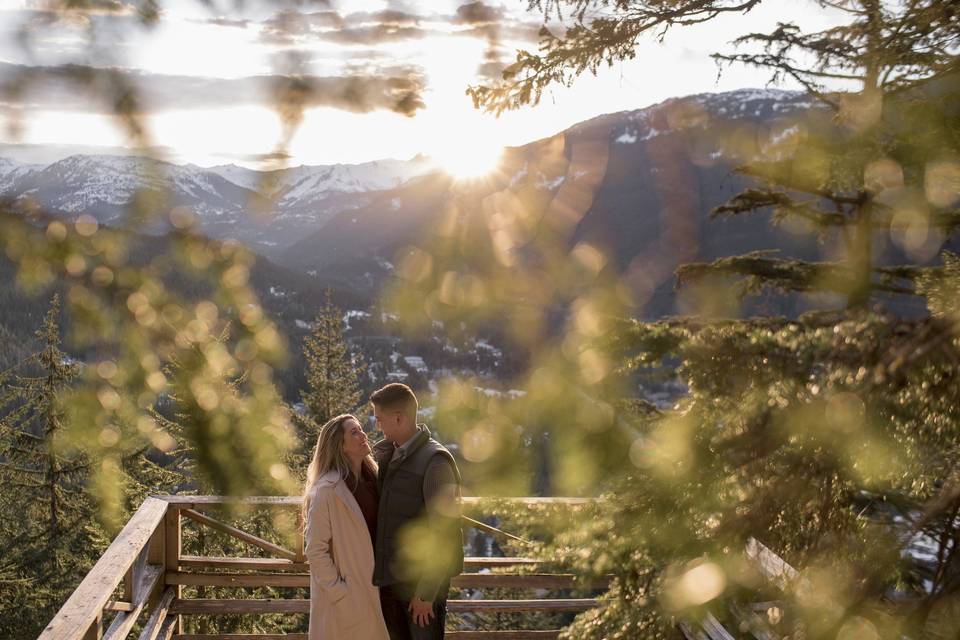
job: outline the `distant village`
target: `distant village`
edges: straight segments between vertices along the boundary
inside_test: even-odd
[[[429,421],[435,409],[430,404],[444,379],[474,380],[477,392],[488,396],[519,397],[525,394],[521,390],[504,388],[504,381],[509,380],[519,370],[518,363],[504,357],[504,351],[493,343],[494,338],[469,339],[458,343],[448,335],[442,322],[434,321],[431,333],[416,340],[403,335],[399,318],[393,313],[352,309],[343,313],[343,334],[352,352],[362,354],[366,367],[365,378],[360,381],[364,388],[373,389],[391,382],[401,382],[409,385],[420,394],[423,401],[421,412],[422,418]],[[312,324],[302,319],[295,319],[295,327],[303,333],[310,332]]]

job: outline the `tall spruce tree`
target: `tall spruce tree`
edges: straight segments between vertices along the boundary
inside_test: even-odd
[[[361,354],[351,352],[343,333],[342,311],[333,305],[329,289],[324,304],[314,320],[310,333],[304,340],[303,351],[307,364],[307,388],[301,392],[302,401],[306,405],[308,417],[317,425],[321,425],[334,416],[355,409],[361,398],[360,378],[367,370]],[[308,443],[315,440],[316,433],[309,433]]]
[[[14,638],[34,638],[96,559],[96,550],[106,545],[97,525],[97,513],[93,501],[85,489],[90,465],[85,457],[63,452],[60,441],[64,428],[64,413],[58,402],[59,396],[77,376],[79,368],[60,347],[59,316],[59,297],[55,296],[37,336],[44,348],[0,376],[0,490],[3,494],[3,571],[5,579],[14,588],[0,600],[0,622],[10,628],[0,628],[0,636]]]

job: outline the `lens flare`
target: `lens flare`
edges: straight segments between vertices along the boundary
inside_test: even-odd
[[[472,180],[481,178],[492,173],[498,168],[504,149],[502,145],[489,142],[476,137],[465,137],[443,141],[431,152],[430,156],[438,168],[457,180]]]

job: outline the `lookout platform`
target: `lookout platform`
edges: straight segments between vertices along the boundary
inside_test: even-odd
[[[260,497],[232,500],[218,496],[165,496],[146,499],[44,630],[38,640],[118,640],[138,635],[139,640],[306,640],[306,633],[214,634],[185,633],[185,623],[191,616],[220,616],[234,614],[267,615],[271,614],[308,615],[310,603],[301,590],[309,587],[309,565],[303,553],[302,534],[296,533],[296,544],[284,546],[263,533],[251,533],[209,515],[228,506],[271,511],[296,522],[301,506],[301,497]],[[606,581],[585,586],[572,573],[538,572],[539,562],[527,557],[466,557],[464,573],[452,579],[451,588],[476,590],[470,599],[448,599],[448,613],[456,617],[485,614],[576,613],[598,606],[594,597],[549,597],[550,592],[595,594],[606,588]],[[192,526],[236,542],[238,548],[254,550],[256,555],[230,556],[187,555],[183,551],[184,524],[189,521]],[[477,630],[449,629],[446,635],[457,640],[544,640],[558,637],[559,629],[519,629]],[[218,592],[269,587],[288,592],[300,589],[299,597],[254,598],[243,592],[240,597],[196,597],[200,587]],[[509,502],[532,505],[553,503],[574,506],[587,502],[581,498],[511,498]],[[492,599],[474,597],[489,589],[508,589],[532,594],[521,599]],[[465,516],[465,524],[491,535],[519,539]],[[480,504],[480,498],[462,498],[465,511]]]

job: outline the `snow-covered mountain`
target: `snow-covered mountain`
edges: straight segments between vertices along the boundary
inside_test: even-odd
[[[40,168],[42,165],[24,164],[5,158],[0,158],[0,194],[4,193],[12,187],[14,183],[27,174]]]
[[[654,316],[677,313],[674,271],[679,264],[704,261],[761,249],[780,249],[785,256],[816,260],[820,250],[813,237],[797,235],[749,216],[713,219],[709,212],[755,182],[733,170],[749,160],[789,153],[800,137],[834,127],[830,110],[819,108],[809,95],[788,91],[748,89],[726,93],[697,95],[673,99],[645,108],[600,116],[581,123],[550,138],[506,150],[497,170],[471,188],[471,202],[533,202],[545,207],[543,215],[574,221],[570,237],[570,249],[583,241],[602,250],[610,266],[623,273],[643,274],[645,310]],[[320,230],[286,249],[278,261],[299,271],[336,274],[354,290],[374,291],[394,274],[380,266],[382,260],[395,263],[401,251],[423,244],[454,210],[464,228],[488,228],[487,207],[450,206],[463,199],[464,187],[437,173],[384,193],[372,206],[338,213]]]
[[[103,224],[118,224],[129,211],[131,201],[148,201],[159,215],[154,230],[164,230],[166,213],[174,207],[188,207],[196,217],[201,231],[213,237],[238,239],[267,254],[284,247],[317,230],[332,216],[342,211],[367,206],[378,192],[396,187],[433,169],[430,161],[419,157],[409,161],[384,160],[357,165],[303,166],[282,171],[262,172],[231,165],[204,168],[193,165],[180,165],[139,157],[102,155],[73,155],[46,166],[23,164],[0,157],[0,197],[16,200],[31,199],[49,211],[70,217],[85,213],[93,215]]]
[[[215,238],[240,240],[259,252],[288,265],[311,271],[345,259],[365,261],[392,260],[396,242],[409,242],[433,223],[449,201],[450,184],[428,158],[418,157],[408,161],[384,160],[355,165],[301,166],[282,171],[261,172],[230,164],[206,168],[126,156],[74,155],[44,167],[0,159],[0,197],[15,199],[31,198],[46,210],[69,217],[88,212],[106,224],[119,224],[132,201],[147,202],[162,222],[173,207],[187,207],[193,212],[203,233]],[[746,89],[737,91],[675,98],[646,108],[601,116],[576,125],[553,138],[506,150],[499,172],[487,186],[497,189],[529,189],[554,194],[598,171],[604,171],[595,203],[580,225],[580,232],[611,247],[620,260],[628,263],[650,235],[662,232],[655,223],[667,197],[681,178],[689,183],[673,200],[701,216],[742,184],[729,171],[753,149],[787,143],[797,131],[795,115],[810,112],[816,103],[804,93],[764,89]],[[601,153],[585,162],[572,155],[586,140]]]
[[[421,155],[409,161],[387,159],[358,164],[339,164],[323,166],[302,166],[269,172],[262,172],[231,164],[214,166],[207,169],[242,187],[279,195],[284,202],[300,201],[304,198],[313,199],[317,193],[334,191],[344,193],[360,193],[394,188],[435,168],[430,160]]]

